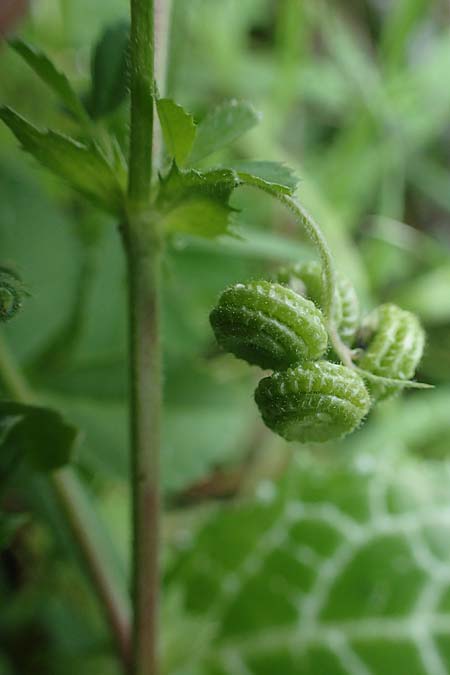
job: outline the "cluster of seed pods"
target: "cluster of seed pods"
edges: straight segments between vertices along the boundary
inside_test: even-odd
[[[312,262],[281,269],[275,281],[261,280],[235,284],[224,290],[209,317],[217,340],[223,349],[252,364],[274,372],[261,380],[255,391],[255,399],[265,424],[275,432],[289,441],[322,442],[345,436],[359,426],[374,402],[392,396],[402,388],[398,385],[369,380],[367,385],[357,370],[340,363],[330,346],[327,327],[321,308],[323,304],[323,278],[320,264]],[[350,348],[356,343],[359,348],[354,352],[359,368],[379,377],[406,380],[412,377],[421,358],[424,346],[424,333],[416,316],[391,304],[381,305],[361,323],[357,294],[349,281],[338,275],[332,314],[332,320],[342,342]]]

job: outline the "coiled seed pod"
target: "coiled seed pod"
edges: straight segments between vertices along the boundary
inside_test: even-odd
[[[380,306],[367,318],[361,330],[362,341],[367,345],[359,362],[360,367],[378,376],[407,380],[412,377],[422,357],[425,341],[425,335],[418,319],[413,313],[404,310],[393,304],[385,304]],[[395,394],[402,389],[398,386],[369,382],[368,386],[373,398],[377,400],[385,399]]]
[[[224,349],[245,360],[249,363],[276,370],[283,370],[303,360],[314,360],[319,358],[326,352],[328,338],[321,311],[310,301],[291,290],[279,284],[266,281],[258,281],[245,284],[238,283],[226,289],[221,295],[217,305],[210,314],[210,321],[218,342]]]
[[[312,442],[321,442],[342,437],[355,429],[367,413],[370,406],[370,397],[362,379],[358,374],[345,366],[323,361],[305,363],[261,380],[255,392],[255,399],[266,425],[275,432],[289,441]]]
[[[25,294],[24,288],[21,280],[14,272],[5,267],[0,267],[0,321],[5,322],[13,318],[22,306],[22,301]]]
[[[350,281],[338,273],[336,280],[336,292],[333,309],[333,318],[340,337],[346,344],[351,345],[354,339],[359,323],[360,315],[358,298],[355,290]],[[319,307],[323,307],[323,278],[321,264],[315,261],[305,262],[282,268],[277,275],[277,280],[298,293],[310,299]]]

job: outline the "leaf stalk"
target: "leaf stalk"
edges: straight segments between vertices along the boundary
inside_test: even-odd
[[[65,468],[50,474],[49,481],[85,566],[111,629],[115,647],[126,673],[130,664],[130,610],[127,592],[111,565],[111,557],[104,545],[106,536],[96,513],[93,509],[82,485],[71,468]],[[9,395],[16,401],[29,404],[38,403],[38,396],[32,389],[20,368],[4,337],[0,335],[0,379]]]

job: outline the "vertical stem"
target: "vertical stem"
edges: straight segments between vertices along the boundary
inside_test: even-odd
[[[143,246],[142,237],[135,240],[132,233],[127,242],[129,302],[131,394],[131,439],[133,495],[133,593],[134,615],[134,675],[155,675],[159,672],[158,655],[160,497],[159,474],[161,400],[160,292],[160,255],[158,243],[154,242],[147,248]]]
[[[154,0],[131,0],[131,115],[128,202],[128,217],[123,229],[123,237],[128,269],[131,399],[130,418],[133,512],[133,596],[134,616],[133,675],[159,675],[158,635],[159,613],[159,566],[160,492],[159,461],[160,453],[161,375],[160,312],[161,236],[151,212],[152,153],[154,138],[153,118],[154,102]]]

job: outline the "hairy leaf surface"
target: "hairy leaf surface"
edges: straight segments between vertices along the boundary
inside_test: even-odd
[[[33,155],[35,159],[58,176],[68,181],[72,187],[83,194],[106,211],[116,213],[120,212],[122,205],[122,194],[120,185],[112,169],[95,144],[88,146],[80,143],[71,138],[50,130],[41,131],[11,109],[7,107],[0,107],[0,117],[13,133],[22,145],[23,149]]]

